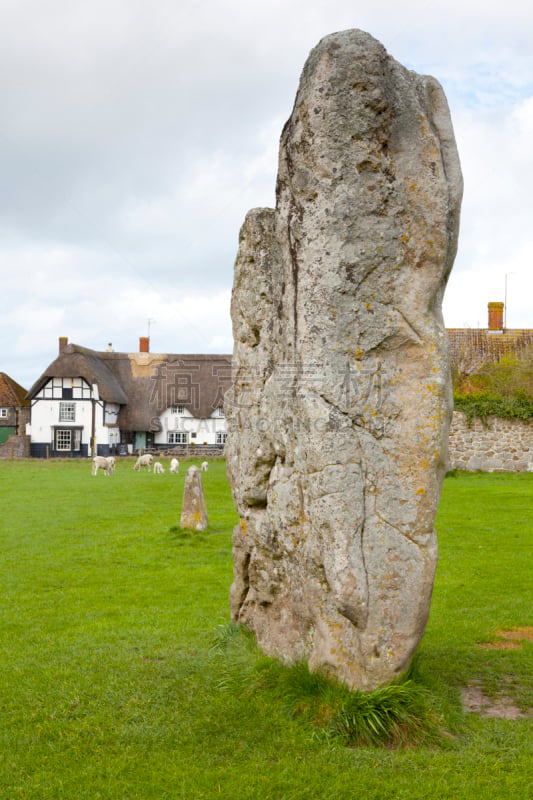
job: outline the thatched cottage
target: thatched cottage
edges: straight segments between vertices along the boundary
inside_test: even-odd
[[[153,448],[164,450],[180,445],[194,444],[210,446],[215,450],[222,449],[226,438],[226,423],[223,410],[223,399],[231,381],[231,355],[182,355],[149,353],[149,338],[141,336],[138,353],[117,353],[110,347],[105,351],[95,351],[69,342],[63,336],[59,340],[59,354],[38,379],[27,394],[31,404],[31,455],[36,457],[105,455],[115,452],[133,452]]]

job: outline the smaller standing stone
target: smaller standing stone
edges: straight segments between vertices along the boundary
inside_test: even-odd
[[[180,523],[181,529],[191,529],[199,531],[205,531],[208,525],[208,520],[206,504],[201,472],[196,466],[191,466],[187,471],[185,480],[183,500]]]

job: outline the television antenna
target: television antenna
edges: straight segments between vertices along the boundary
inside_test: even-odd
[[[504,315],[503,326],[504,332],[507,328],[507,287],[508,275],[512,275],[514,273],[510,272],[505,274],[505,279],[504,302]]]

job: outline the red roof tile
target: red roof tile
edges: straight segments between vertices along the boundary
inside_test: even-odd
[[[0,371],[0,406],[5,407],[17,407],[28,406],[30,405],[30,401],[26,399],[26,390],[6,374]]]

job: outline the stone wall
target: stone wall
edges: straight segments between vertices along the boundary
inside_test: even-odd
[[[27,458],[30,456],[30,437],[25,435],[21,436],[13,435],[4,443],[0,444],[0,459]]]
[[[449,453],[448,460],[450,469],[517,472],[526,471],[533,471],[533,425],[530,421],[506,419],[493,416],[489,417],[484,422],[475,418],[469,427],[465,413],[454,411],[449,438]]]
[[[469,428],[464,412],[454,411],[449,438],[448,469],[494,471],[533,471],[533,423],[529,421],[504,419],[490,416],[483,424],[479,419],[475,419]],[[0,445],[0,459],[23,458],[30,458],[29,436],[13,436],[5,443]]]

